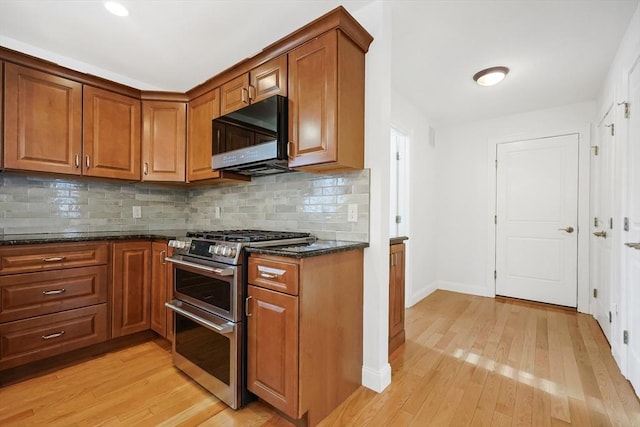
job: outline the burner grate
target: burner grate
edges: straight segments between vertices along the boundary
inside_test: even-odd
[[[252,229],[241,229],[239,230],[200,231],[186,233],[187,237],[204,238],[204,239],[237,242],[256,242],[278,240],[301,238],[305,238],[310,236],[310,233],[297,232],[281,231],[256,230]]]

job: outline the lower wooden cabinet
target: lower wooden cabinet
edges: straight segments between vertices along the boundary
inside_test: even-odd
[[[150,306],[151,264],[151,243],[147,241],[125,241],[113,243],[112,260],[112,275],[113,279],[112,286],[112,338],[118,337],[150,329]]]
[[[151,248],[151,314],[150,323],[151,329],[163,337],[172,340],[173,334],[173,312],[165,307],[165,302],[172,299],[173,293],[173,270],[170,264],[165,261],[165,257],[170,256],[173,248],[168,248],[167,242],[153,242]]]
[[[388,350],[389,355],[405,342],[405,331],[404,327],[405,311],[405,247],[404,243],[390,245],[389,295],[389,335]]]
[[[5,276],[0,283],[0,322],[8,322],[70,309],[78,308],[107,302],[107,265],[56,270]]]
[[[249,284],[248,291],[251,318],[248,324],[248,376],[247,380],[249,390],[258,395],[265,401],[287,414],[297,418],[298,410],[298,332],[299,328],[298,317],[298,297],[254,286]]]
[[[298,259],[260,254],[252,254],[248,262],[247,330],[247,386],[250,391],[288,416],[295,419],[305,419],[309,426],[315,426],[360,386],[362,371],[363,249],[348,251]]]
[[[107,328],[107,303],[77,309],[0,324],[0,370],[13,367],[105,341],[108,337]]]

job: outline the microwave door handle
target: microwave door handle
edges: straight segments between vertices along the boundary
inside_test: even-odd
[[[174,300],[169,302],[165,302],[165,307],[166,307],[201,325],[205,327],[213,330],[221,334],[227,334],[233,331],[233,323],[228,322],[221,325],[216,324],[211,322],[196,315],[182,308],[175,304]]]
[[[182,260],[171,257],[166,257],[165,261],[171,262],[180,265],[186,266],[197,269],[209,272],[214,273],[220,276],[229,276],[234,274],[234,268],[230,268],[224,269],[212,267],[209,266]]]

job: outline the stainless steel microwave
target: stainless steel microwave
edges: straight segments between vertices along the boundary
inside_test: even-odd
[[[291,171],[288,167],[288,147],[287,98],[279,95],[275,95],[213,120],[212,142],[213,146],[212,166],[213,170],[225,170],[252,176],[268,175]]]

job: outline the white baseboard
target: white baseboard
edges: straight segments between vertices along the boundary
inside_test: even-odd
[[[489,297],[493,297],[495,296],[491,294],[490,295],[485,286],[472,285],[454,282],[444,281],[437,281],[436,284],[436,288],[439,289],[468,294]]]
[[[435,281],[428,285],[428,286],[409,296],[407,303],[407,308],[414,306],[416,304],[425,298],[438,289],[437,283]]]
[[[383,391],[391,382],[391,368],[388,362],[382,369],[378,370],[364,366],[362,368],[362,385],[374,391],[379,393]]]

